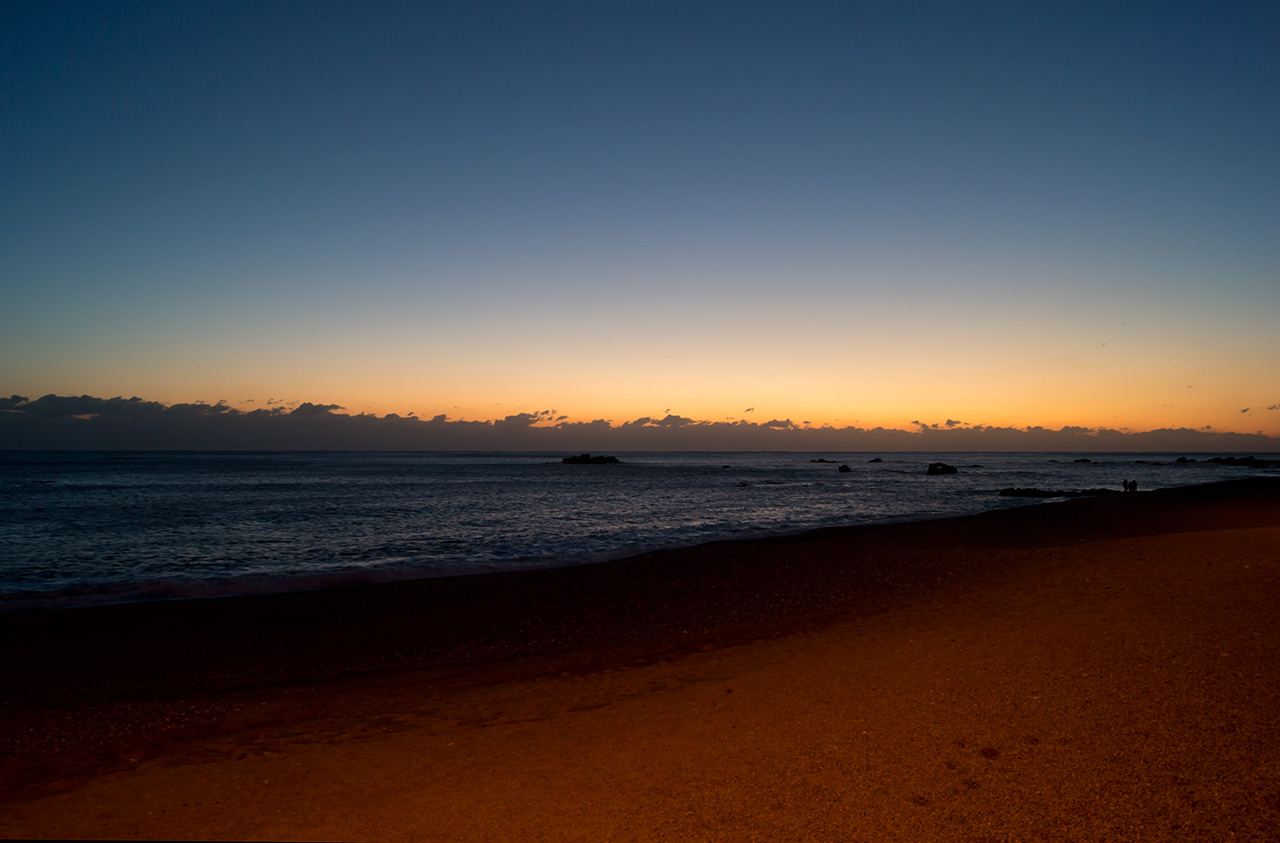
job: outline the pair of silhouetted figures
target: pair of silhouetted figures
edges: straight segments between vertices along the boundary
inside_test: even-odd
[[[1136,480],[1124,480],[1122,484],[1124,492],[1136,492],[1138,488],[1138,484]]]

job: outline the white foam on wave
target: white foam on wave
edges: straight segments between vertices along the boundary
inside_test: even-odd
[[[446,466],[430,455],[406,455],[392,464],[368,455],[347,454],[310,462],[302,472],[289,459],[268,455],[248,466],[210,467],[198,459],[173,454],[126,484],[111,465],[34,459],[8,472],[24,483],[10,494],[0,522],[0,612],[147,601],[192,599],[306,590],[600,562],[717,540],[787,535],[823,527],[942,517],[1028,503],[996,495],[1003,486],[1084,487],[1136,477],[1144,488],[1211,480],[1233,470],[1203,463],[1160,466],[1112,457],[1085,465],[1044,455],[890,455],[881,463],[856,462],[849,474],[792,454],[633,455],[626,472],[586,473],[554,464],[508,464],[508,457],[452,457]],[[924,466],[940,459],[967,467],[942,480],[924,476]]]

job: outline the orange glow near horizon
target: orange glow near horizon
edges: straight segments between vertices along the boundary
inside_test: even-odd
[[[372,391],[365,385],[357,389],[338,389],[318,383],[304,385],[290,390],[265,389],[255,396],[236,399],[229,389],[212,389],[193,395],[180,390],[156,388],[120,391],[84,389],[67,390],[60,394],[93,394],[99,397],[138,397],[167,404],[223,401],[240,410],[291,408],[303,402],[339,405],[341,413],[410,416],[426,419],[443,414],[450,420],[491,421],[522,413],[555,412],[542,425],[561,420],[572,423],[603,419],[615,425],[644,417],[659,418],[671,414],[705,422],[745,422],[760,424],[773,420],[790,420],[795,426],[915,430],[918,423],[945,427],[950,420],[960,427],[1042,427],[1053,430],[1065,427],[1102,428],[1133,432],[1170,428],[1189,428],[1280,436],[1280,412],[1261,405],[1244,414],[1217,391],[1188,388],[1127,392],[1123,383],[1091,393],[1098,403],[1091,406],[1082,400],[1051,403],[1048,388],[1009,397],[967,386],[952,390],[939,386],[924,399],[912,400],[906,390],[888,389],[889,396],[859,402],[811,392],[808,401],[788,390],[772,393],[761,387],[740,397],[726,397],[687,387],[654,390],[640,400],[628,399],[623,389],[605,390],[578,387],[546,390],[554,396],[541,402],[525,394],[503,402],[476,396],[449,404],[424,393]]]
[[[936,309],[916,314],[914,304],[882,293],[856,300],[836,290],[828,307],[809,312],[788,303],[776,287],[758,282],[751,300],[733,299],[719,309],[699,300],[697,308],[630,301],[618,312],[557,312],[557,301],[496,309],[487,319],[470,313],[465,322],[416,323],[412,307],[402,314],[331,312],[311,323],[272,330],[264,323],[237,324],[231,332],[218,320],[177,329],[139,331],[111,345],[90,330],[28,359],[11,359],[17,376],[6,378],[6,390],[32,397],[48,394],[138,397],[168,404],[224,401],[242,410],[309,402],[340,405],[344,412],[482,421],[550,410],[572,422],[623,421],[673,414],[708,422],[789,420],[797,425],[914,430],[916,421],[929,425],[1110,429],[1126,431],[1184,428],[1280,436],[1279,398],[1270,362],[1280,358],[1280,344],[1263,309],[1216,326],[1201,324],[1194,308],[1148,305],[1138,317],[1099,319],[1060,295],[1012,305],[975,303],[951,292]],[[876,318],[850,319],[873,299]]]

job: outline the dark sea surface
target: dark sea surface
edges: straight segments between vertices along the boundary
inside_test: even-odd
[[[584,563],[720,539],[796,532],[819,527],[934,518],[1042,502],[998,495],[1005,486],[1056,490],[1115,489],[1130,478],[1143,490],[1280,472],[1205,462],[1209,455],[706,453],[618,453],[619,465],[565,465],[559,453],[283,452],[274,453],[0,452],[0,611],[111,602],[295,590],[364,581],[381,581]],[[958,474],[931,477],[925,472],[932,461],[957,466]]]

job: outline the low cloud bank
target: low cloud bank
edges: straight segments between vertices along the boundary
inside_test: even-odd
[[[17,395],[0,399],[0,450],[537,450],[569,452],[663,450],[732,451],[1014,451],[1271,453],[1280,451],[1280,437],[1181,428],[1137,432],[1071,427],[1054,430],[1041,427],[1014,428],[971,425],[950,419],[939,425],[913,421],[914,430],[797,425],[790,420],[710,422],[669,414],[661,418],[644,417],[616,424],[605,420],[570,422],[554,411],[515,414],[495,421],[473,421],[344,413],[339,405],[304,403],[291,409],[280,406],[245,411],[220,403],[165,404],[134,398],[49,395],[33,400]]]

